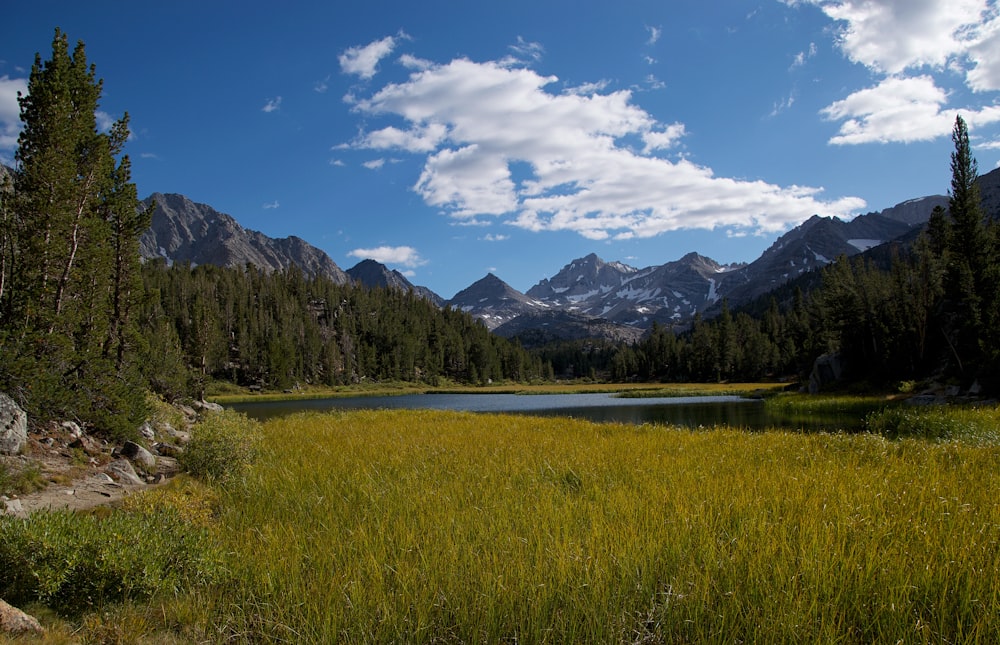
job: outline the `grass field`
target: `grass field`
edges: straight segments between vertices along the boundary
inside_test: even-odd
[[[264,454],[242,484],[228,491],[219,527],[239,582],[219,599],[218,618],[231,634],[300,642],[997,642],[1000,632],[1000,455],[996,448],[860,435],[752,434],[727,430],[694,432],[647,426],[595,425],[579,421],[439,412],[383,411],[297,416],[267,423]]]
[[[248,469],[228,471],[219,459],[228,443],[209,441],[211,463],[229,473],[208,486],[186,479],[129,503],[105,526],[90,517],[31,521],[27,538],[17,526],[5,524],[30,560],[46,563],[40,574],[54,600],[86,605],[88,598],[63,584],[80,576],[86,593],[119,594],[117,576],[145,575],[144,552],[169,572],[173,560],[198,573],[197,581],[174,580],[165,593],[157,577],[131,601],[100,604],[52,631],[46,642],[429,643],[734,643],[1000,642],[1000,452],[996,441],[914,438],[892,439],[873,434],[812,434],[597,424],[568,419],[409,410],[294,415],[260,425],[226,412],[214,433],[255,429],[257,457]],[[84,542],[88,556],[69,569],[57,556],[76,558],[73,543]],[[136,533],[124,571],[118,558],[125,533]],[[894,428],[921,422],[895,414],[883,421]],[[966,424],[977,413],[961,410],[947,426]],[[999,416],[992,410],[974,417],[995,429]],[[937,410],[924,416],[939,424]]]

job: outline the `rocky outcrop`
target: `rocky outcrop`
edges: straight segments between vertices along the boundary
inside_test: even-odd
[[[27,442],[27,415],[13,399],[4,393],[0,393],[0,454],[9,455],[17,455],[24,449]]]

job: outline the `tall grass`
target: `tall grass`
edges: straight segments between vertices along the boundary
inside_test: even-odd
[[[258,462],[222,492],[216,539],[229,554],[232,582],[216,596],[216,626],[225,638],[247,642],[602,642],[996,642],[1000,635],[1000,453],[997,448],[856,435],[684,431],[655,426],[600,425],[571,420],[431,411],[360,411],[299,415],[267,422]]]

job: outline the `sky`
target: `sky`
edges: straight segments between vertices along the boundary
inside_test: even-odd
[[[342,269],[372,257],[447,299],[491,272],[522,292],[588,253],[641,268],[673,261],[694,250],[721,263],[752,262],[783,233],[814,215],[850,218],[926,195],[948,193],[952,128],[957,114],[965,119],[981,173],[994,169],[1000,160],[1000,11],[995,0],[575,0],[291,2],[175,0],[171,2],[35,0],[0,5],[0,161],[12,165],[20,126],[17,92],[24,92],[35,55],[48,59],[56,27],[84,46],[104,85],[99,117],[104,127],[128,112],[133,133],[126,147],[140,196],[179,192],[271,237],[298,236],[327,252]]]

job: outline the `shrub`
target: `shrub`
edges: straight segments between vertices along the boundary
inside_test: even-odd
[[[192,431],[192,438],[179,459],[180,463],[191,475],[210,481],[224,483],[236,476],[255,459],[260,431],[260,423],[250,419],[245,415],[231,410],[225,410],[221,412],[209,413]]]
[[[39,601],[62,613],[74,615],[106,603],[149,598],[160,593],[172,594],[217,580],[221,572],[221,556],[207,530],[183,520],[175,508],[167,506],[148,512],[136,513],[114,512],[104,518],[61,511],[34,513],[28,519],[0,518],[0,595],[14,604]]]

